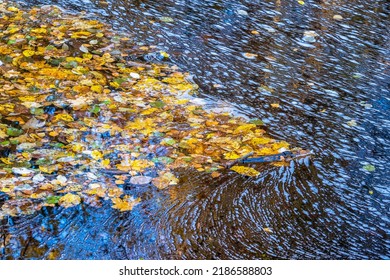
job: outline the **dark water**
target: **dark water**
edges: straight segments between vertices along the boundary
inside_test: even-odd
[[[390,156],[390,5],[388,1],[354,1],[306,0],[304,6],[293,0],[255,1],[167,1],[59,1],[51,3],[73,11],[85,10],[112,24],[117,32],[127,32],[138,44],[157,45],[168,52],[172,63],[179,65],[180,69],[191,73],[200,88],[200,96],[214,104],[228,104],[239,114],[264,119],[271,136],[316,152],[312,161],[293,163],[290,167],[256,166],[262,172],[259,178],[244,180],[241,176],[229,173],[211,181],[209,175],[183,172],[181,184],[166,191],[158,191],[152,186],[127,189],[128,193],[142,198],[143,202],[130,213],[119,213],[108,206],[96,209],[84,206],[70,209],[48,209],[31,216],[2,222],[0,256],[5,259],[140,259],[390,259],[390,175],[388,164]],[[23,1],[27,5],[48,4],[48,1]],[[309,38],[303,38],[305,31],[315,31],[318,36]],[[375,171],[369,172],[362,167],[368,164],[375,166]],[[244,53],[258,54],[254,59],[245,58]],[[281,108],[271,108],[271,103],[279,103]],[[333,15],[342,15],[342,20],[333,19]],[[169,16],[172,20],[160,20]]]

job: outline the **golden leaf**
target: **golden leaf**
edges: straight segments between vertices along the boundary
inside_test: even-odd
[[[133,207],[140,203],[141,199],[139,198],[133,198],[132,196],[126,195],[122,199],[118,197],[115,197],[111,199],[113,203],[113,204],[112,208],[120,210],[121,212],[126,211],[130,211],[134,208]]]
[[[234,166],[230,168],[230,169],[240,174],[248,176],[257,176],[261,173],[259,172],[253,168],[249,167],[241,166]]]
[[[160,176],[156,178],[153,179],[152,182],[157,188],[162,189],[163,189],[169,186],[170,185],[174,185],[178,184],[179,180],[173,173],[169,172],[164,172],[166,173],[160,173]]]
[[[228,160],[232,160],[240,158],[241,156],[234,152],[226,152],[228,153],[224,153],[224,158]]]
[[[254,124],[244,124],[239,126],[234,130],[233,134],[243,134],[247,133],[253,129],[254,128],[256,128],[256,125]]]
[[[70,115],[66,113],[61,113],[63,114],[59,114],[55,116],[54,117],[52,121],[54,122],[63,121],[69,122],[74,121],[73,117]]]
[[[31,50],[25,50],[24,49],[23,54],[25,57],[30,57],[34,55],[35,53],[35,51]]]
[[[69,193],[60,198],[58,202],[59,204],[60,205],[66,208],[78,205],[81,201],[81,198],[77,195]]]
[[[102,158],[103,156],[101,152],[97,150],[95,150],[91,152],[91,157],[96,160],[98,160]]]

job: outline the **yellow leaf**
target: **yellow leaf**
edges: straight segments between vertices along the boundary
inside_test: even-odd
[[[229,153],[224,153],[224,158],[230,160],[232,160],[240,158],[241,156],[234,152],[227,152]]]
[[[69,122],[74,121],[73,117],[70,115],[66,113],[62,113],[64,114],[59,114],[54,117],[52,121],[54,122],[63,121]]]
[[[267,144],[273,140],[270,138],[263,137],[261,138],[252,138],[250,142],[251,142],[252,146],[253,144],[254,146]]]
[[[31,32],[41,34],[46,34],[47,32],[48,31],[44,28],[34,28],[36,29],[31,29]]]
[[[80,204],[81,200],[81,198],[77,195],[69,193],[60,198],[58,202],[59,204],[60,205],[66,208],[74,206]]]
[[[141,199],[139,198],[134,198],[131,196],[125,195],[123,198],[123,199],[116,197],[112,198],[113,205],[112,208],[120,210],[121,212],[126,211],[130,211],[134,208],[133,207],[140,203]]]
[[[95,150],[91,152],[91,157],[96,160],[98,160],[102,158],[103,156],[101,152],[97,150]]]
[[[280,108],[280,104],[276,103],[271,103],[273,104],[270,104],[272,108]]]
[[[24,102],[32,102],[36,100],[36,97],[34,96],[20,96],[22,97],[18,97],[18,99]]]
[[[102,93],[103,89],[101,85],[93,85],[92,87],[91,85],[91,90],[98,93]]]
[[[11,6],[6,9],[9,11],[14,12],[18,12],[19,10],[19,9],[13,6]]]
[[[34,55],[35,53],[35,51],[31,50],[25,50],[24,49],[23,54],[25,57],[30,57]]]
[[[8,159],[10,158],[0,158],[0,160],[4,163],[8,165],[11,165],[13,163]]]
[[[125,171],[129,171],[131,170],[141,172],[145,170],[146,168],[154,166],[154,163],[150,161],[144,159],[140,159],[138,160],[123,160],[122,159],[121,164],[117,164],[116,167],[120,170]]]
[[[258,154],[261,155],[270,155],[275,154],[275,151],[272,149],[268,147],[265,147],[255,152]]]
[[[56,165],[52,165],[48,166],[39,166],[39,169],[41,172],[50,174],[58,170],[58,166]]]
[[[149,115],[156,111],[158,111],[158,109],[156,108],[150,108],[148,109],[147,109],[141,112],[141,115]]]
[[[289,147],[289,143],[288,143],[284,141],[282,141],[272,144],[271,148],[275,151],[277,151],[282,148],[288,149]]]
[[[81,38],[86,38],[91,35],[91,32],[85,31],[80,31],[78,32],[74,32],[71,36],[71,38],[76,38],[74,39]]]
[[[256,125],[254,124],[244,124],[239,126],[234,130],[233,134],[244,134],[250,132],[252,128],[256,128]]]
[[[152,181],[155,186],[160,189],[163,189],[169,186],[170,185],[176,185],[179,181],[179,179],[175,177],[175,175],[174,174],[170,172],[165,172],[167,173],[163,173],[158,177],[153,179]]]
[[[110,160],[108,159],[103,159],[105,160],[101,160],[103,161],[101,162],[103,167],[107,168],[108,167],[110,166]]]
[[[261,173],[259,172],[253,168],[249,167],[241,166],[234,166],[230,169],[240,174],[248,176],[257,176]]]

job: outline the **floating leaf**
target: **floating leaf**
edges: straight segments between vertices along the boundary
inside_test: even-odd
[[[75,206],[81,203],[81,198],[77,195],[71,193],[67,193],[67,194],[61,197],[58,201],[59,205],[60,205],[63,207],[67,208]]]
[[[160,189],[163,189],[169,186],[170,185],[174,185],[178,184],[179,180],[173,173],[169,172],[164,172],[166,173],[161,173],[159,177],[153,179],[153,181],[152,181],[155,186]]]
[[[136,205],[140,203],[141,199],[139,198],[135,198],[131,196],[127,195],[126,194],[123,198],[123,199],[116,197],[111,199],[113,203],[113,204],[112,208],[120,210],[121,212],[126,211],[131,211]]]
[[[249,167],[241,166],[234,166],[230,168],[230,169],[240,174],[248,176],[257,176],[261,173],[259,172],[253,168]]]
[[[46,198],[45,202],[49,204],[55,204],[59,203],[59,201],[61,197],[62,196],[50,196]]]

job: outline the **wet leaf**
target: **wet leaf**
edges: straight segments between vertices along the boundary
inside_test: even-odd
[[[363,169],[370,172],[374,172],[375,170],[375,166],[370,164],[367,164],[363,166]]]
[[[11,127],[10,127],[8,128],[7,129],[6,134],[10,136],[15,137],[20,135],[23,134],[23,130]]]
[[[25,176],[29,176],[33,174],[34,174],[35,171],[34,170],[23,167],[17,168],[18,167],[13,167],[12,170],[13,173],[19,175]]]
[[[230,168],[230,169],[240,174],[253,177],[257,176],[261,173],[259,172],[253,168],[249,167],[241,166],[234,166]]]
[[[160,189],[164,189],[171,185],[175,185],[178,184],[179,180],[173,173],[169,172],[161,173],[159,177],[153,179],[152,181],[155,186]]]
[[[127,195],[123,197],[123,199],[116,197],[111,199],[113,203],[113,204],[112,208],[120,210],[122,212],[127,211],[131,211],[136,205],[140,203],[141,199],[139,198],[135,198]]]
[[[75,206],[81,203],[81,198],[77,195],[71,193],[67,193],[67,194],[61,197],[58,201],[59,205],[60,205],[63,207],[67,208]]]
[[[51,204],[55,204],[59,203],[59,201],[61,197],[62,196],[50,196],[46,198],[46,203]]]

